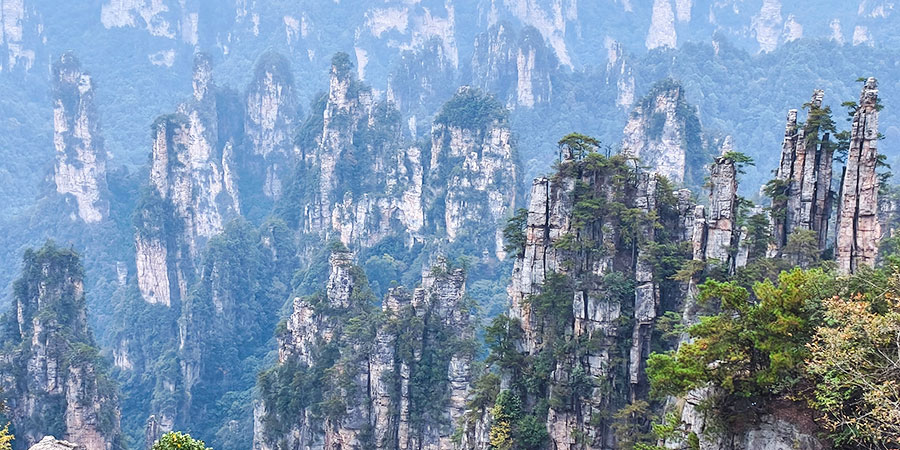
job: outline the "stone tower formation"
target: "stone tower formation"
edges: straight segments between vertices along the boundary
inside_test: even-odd
[[[840,202],[837,220],[837,240],[835,248],[835,256],[839,270],[843,273],[853,273],[863,266],[873,266],[877,258],[880,229],[877,212],[879,181],[876,173],[878,129],[878,98],[877,81],[871,77],[866,80],[852,123],[850,147],[848,151],[847,162],[842,178]]]
[[[788,112],[780,163],[776,173],[771,222],[774,243],[769,256],[780,256],[792,234],[805,229],[813,232],[819,250],[824,251],[833,243],[839,271],[844,274],[855,273],[861,266],[874,266],[877,257],[880,229],[878,221],[878,185],[877,166],[878,114],[877,83],[874,78],[868,78],[865,83],[852,122],[849,147],[837,197],[837,213],[834,238],[829,238],[829,228],[836,195],[832,188],[833,180],[832,164],[835,147],[824,119],[829,111],[821,108],[825,91],[815,90],[808,105],[809,111],[806,123],[801,126],[798,122],[798,112],[795,108]]]
[[[57,192],[62,195],[74,197],[78,217],[86,223],[98,223],[109,216],[108,192],[106,174],[106,154],[101,133],[99,117],[94,101],[94,84],[90,75],[83,71],[79,61],[72,53],[65,53],[53,66],[54,99],[53,120],[53,140],[56,153],[56,162],[54,168],[54,180]]]

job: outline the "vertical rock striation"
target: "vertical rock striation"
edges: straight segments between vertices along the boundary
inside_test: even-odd
[[[705,159],[699,121],[695,109],[687,104],[683,88],[675,82],[668,80],[656,84],[647,95],[635,105],[623,132],[622,152],[628,156],[639,158],[641,162],[649,167],[651,172],[662,175],[677,184],[700,185],[702,178],[702,170],[696,162]]]
[[[331,271],[325,292],[316,296],[295,299],[292,313],[279,337],[279,363],[259,379],[262,398],[255,406],[254,449],[296,448],[391,449],[452,449],[451,436],[464,411],[471,381],[472,343],[474,336],[471,316],[465,295],[465,278],[461,269],[449,269],[443,262],[423,276],[422,286],[412,292],[400,287],[390,290],[383,302],[381,311],[376,311],[363,274],[353,263],[351,252],[334,252],[330,259]],[[285,384],[298,377],[323,377],[313,379],[310,389],[320,390],[321,394],[305,394],[314,400],[299,409],[287,410],[280,406],[278,396],[285,395]],[[338,399],[340,403],[337,410],[327,406]]]
[[[98,112],[94,103],[94,85],[90,75],[82,71],[80,63],[72,53],[66,53],[53,65],[54,129],[54,146],[56,150],[56,161],[54,169],[54,180],[57,192],[74,198],[77,215],[86,223],[98,223],[109,216],[109,195],[106,176],[106,152],[104,148]]]
[[[733,271],[735,247],[737,243],[736,217],[737,195],[737,172],[734,161],[723,156],[717,158],[711,167],[710,178],[709,214],[706,218],[706,226],[704,244],[704,260],[715,259]]]
[[[188,101],[180,105],[177,114],[159,117],[152,126],[153,138],[149,185],[149,192],[145,194],[137,216],[135,240],[137,279],[144,301],[168,306],[187,295],[187,288],[193,277],[194,265],[208,239],[222,231],[226,221],[241,214],[234,158],[234,137],[226,119],[219,116],[222,112],[218,107],[218,92],[212,81],[210,60],[206,55],[200,54],[195,57],[193,77],[193,95]]]
[[[506,110],[492,98],[471,87],[461,87],[453,98],[447,102],[435,119],[431,138],[431,160],[427,177],[434,196],[427,199],[431,207],[443,206],[442,216],[433,217],[437,226],[444,229],[448,241],[452,243],[466,235],[482,248],[501,259],[505,257],[501,228],[502,224],[515,208],[518,168],[517,156],[513,148]],[[470,111],[478,111],[477,115],[471,117]]]
[[[864,266],[873,266],[877,258],[880,229],[878,218],[878,199],[879,181],[876,171],[878,156],[877,150],[878,132],[878,92],[876,79],[870,77],[865,82],[851,126],[851,139],[842,181],[837,220],[837,240],[835,250],[835,256],[839,271],[846,274],[855,272]]]
[[[26,250],[22,275],[15,283],[12,310],[3,317],[2,338],[7,345],[0,354],[0,380],[16,436],[13,448],[24,449],[36,443],[46,434],[53,434],[80,445],[86,450],[113,450],[121,447],[117,390],[105,373],[87,323],[83,282],[83,269],[75,252],[59,249],[49,244],[38,251]]]
[[[776,251],[779,252],[787,243],[790,235],[799,230],[812,230],[815,234],[819,249],[824,250],[828,244],[828,227],[834,195],[831,188],[832,180],[832,163],[834,148],[830,141],[830,132],[834,128],[830,122],[830,109],[821,107],[825,91],[815,90],[810,101],[806,106],[809,111],[807,121],[803,128],[799,128],[797,122],[798,110],[790,110],[788,114],[780,162],[776,175],[774,189],[772,225]]]
[[[558,67],[559,63],[552,49],[547,46],[542,35],[535,27],[527,26],[517,34],[509,23],[501,22],[477,36],[471,64],[473,85],[495,96],[511,108],[518,106],[531,108],[537,105],[549,103],[553,92],[552,72]]]
[[[508,290],[510,302],[508,333],[515,343],[511,351],[520,352],[525,364],[539,364],[548,375],[523,389],[522,371],[500,371],[500,388],[519,398],[525,413],[541,419],[553,448],[610,448],[615,442],[611,413],[632,401],[647,397],[648,386],[643,367],[651,348],[652,330],[662,302],[670,300],[680,288],[657,277],[652,248],[656,245],[674,244],[692,235],[680,227],[693,221],[685,215],[691,210],[688,192],[673,192],[667,182],[651,174],[635,170],[623,156],[606,158],[594,153],[577,160],[570,152],[566,152],[556,176],[534,180],[524,233],[524,243],[517,256]],[[490,403],[469,411],[477,419],[466,424],[466,448],[487,448],[486,435],[496,437],[497,430]]]
[[[270,52],[263,55],[257,63],[254,78],[249,87],[246,100],[245,130],[248,150],[255,158],[256,171],[254,175],[262,180],[263,193],[269,198],[276,199],[280,197],[292,168],[294,155],[293,136],[297,120],[297,109],[293,78],[289,64],[283,56]]]
[[[348,55],[340,53],[333,58],[328,95],[322,97],[302,128],[300,138],[301,164],[295,176],[286,208],[295,211],[297,225],[302,231],[324,237],[336,236],[344,243],[368,248],[388,236],[399,235],[409,244],[419,239],[425,222],[423,200],[424,169],[421,150],[418,146],[405,144],[402,139],[402,126],[399,112],[389,103],[375,102],[371,89],[356,79]]]

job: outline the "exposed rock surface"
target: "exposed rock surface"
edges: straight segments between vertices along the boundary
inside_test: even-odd
[[[402,127],[398,111],[388,103],[376,103],[371,90],[356,79],[347,55],[338,53],[333,60],[328,94],[320,100],[320,109],[314,110],[304,127],[310,129],[301,139],[302,164],[294,180],[295,197],[289,200],[299,202],[288,207],[300,210],[298,227],[305,232],[327,237],[336,236],[344,243],[370,247],[387,236],[397,234],[405,237],[408,243],[418,239],[424,225],[423,187],[424,174],[421,150],[416,145],[409,146],[402,141]]]
[[[466,233],[481,248],[499,258],[503,257],[500,228],[515,206],[518,163],[506,117],[506,110],[494,100],[473,88],[464,87],[444,106],[431,127],[431,145],[423,148],[405,142],[399,112],[389,103],[375,102],[372,91],[356,79],[347,55],[338,53],[333,60],[329,93],[321,99],[304,126],[300,139],[301,162],[284,208],[299,212],[290,218],[304,232],[327,238],[333,236],[354,247],[370,248],[390,236],[400,237],[409,246],[431,236],[445,237],[451,245]]]
[[[694,108],[688,106],[684,96],[684,89],[676,83],[669,80],[656,84],[651,92],[636,104],[623,131],[622,151],[626,155],[639,158],[643,164],[649,166],[651,172],[662,175],[677,184],[700,184],[694,171],[702,171],[701,167],[692,167],[691,161],[698,157],[702,160],[703,149],[699,123]]]
[[[116,389],[104,372],[87,323],[82,270],[77,254],[48,245],[38,251],[26,250],[22,275],[16,282],[12,310],[4,316],[3,330],[4,352],[0,354],[1,382],[9,409],[9,415],[16,432],[15,449],[24,449],[36,443],[47,433],[53,433],[80,445],[86,450],[112,450],[120,447],[119,413]]]
[[[74,197],[77,216],[86,223],[95,223],[103,220],[109,216],[109,195],[106,176],[106,154],[100,129],[99,115],[94,104],[94,85],[90,75],[82,71],[80,63],[72,53],[66,53],[53,65],[54,97],[54,146],[56,150],[56,163],[54,169],[54,179],[58,193]]]
[[[192,280],[195,261],[207,240],[222,231],[226,221],[240,214],[240,207],[234,163],[234,132],[227,120],[219,117],[221,111],[218,107],[219,95],[212,81],[210,61],[206,55],[200,54],[194,59],[193,94],[190,100],[180,105],[177,114],[159,117],[153,125],[153,140],[150,173],[150,192],[140,209],[135,239],[137,279],[143,297],[147,302],[169,305],[186,295],[187,286]]]
[[[606,160],[595,154],[586,158],[592,162],[578,161],[569,153],[553,178],[538,178],[533,183],[523,246],[516,259],[509,289],[511,327],[521,327],[521,339],[516,345],[527,358],[549,358],[548,353],[560,348],[562,338],[578,351],[554,353],[552,371],[547,381],[546,398],[521,393],[522,405],[534,405],[549,401],[545,425],[553,448],[609,448],[616,441],[610,422],[600,419],[632,400],[646,397],[648,386],[644,373],[644,362],[650,351],[652,330],[661,302],[676,293],[671,284],[663,285],[654,277],[649,250],[650,243],[677,242],[692,234],[680,229],[681,224],[693,222],[683,214],[691,209],[689,203],[676,200],[690,194],[669,192],[654,175],[634,171],[621,156]],[[492,428],[489,408],[469,413],[481,418],[467,425],[466,448],[488,448],[484,430]],[[551,316],[535,305],[540,296],[570,296],[571,320],[561,311]],[[625,235],[622,215],[613,212],[617,208],[627,209],[637,217],[658,217],[660,222],[637,220],[633,235]],[[501,386],[515,386],[520,373],[503,372]],[[592,245],[605,250],[600,252],[579,252],[580,245]],[[584,210],[588,205],[603,205],[586,217]],[[617,291],[618,282],[632,287]],[[618,345],[629,337],[630,346]],[[577,385],[581,396],[571,394]],[[602,386],[622,386],[611,391]]]
[[[353,263],[353,254],[335,251],[330,258],[331,272],[324,295],[294,299],[293,312],[279,338],[279,364],[265,376],[262,391],[263,399],[257,402],[254,411],[254,449],[296,448],[393,449],[452,449],[451,434],[464,411],[471,380],[472,351],[464,346],[474,338],[471,315],[465,296],[465,277],[461,269],[449,269],[442,263],[423,275],[422,286],[411,292],[403,288],[393,288],[384,300],[380,314],[375,313],[364,275]],[[326,368],[340,380],[326,380],[322,389],[341,396],[344,412],[336,416],[328,413],[323,417],[309,406],[289,415],[277,409],[271,386],[311,372],[314,367]],[[369,341],[357,341],[348,325],[364,317],[368,319]],[[329,359],[326,350],[339,352],[338,359]]]
[[[773,202],[773,233],[776,249],[780,251],[787,243],[790,235],[798,230],[811,230],[815,232],[820,251],[828,246],[828,226],[831,215],[834,194],[831,188],[832,180],[832,163],[834,148],[830,140],[830,135],[823,127],[822,120],[826,111],[822,107],[824,91],[816,89],[808,105],[809,115],[807,122],[802,129],[798,128],[797,121],[798,110],[789,110],[782,149],[781,161],[776,173],[776,178],[780,195]]]
[[[546,46],[543,38],[539,31],[532,27],[525,27],[518,34],[509,23],[502,22],[491,27],[487,32],[479,34],[476,40],[471,64],[473,85],[478,87],[494,95],[510,107],[520,106],[530,108],[536,105],[549,103],[553,92],[553,84],[551,74],[559,64],[553,50]]]
[[[274,200],[281,196],[293,165],[293,135],[297,120],[297,109],[293,78],[289,64],[283,56],[270,52],[263,55],[257,65],[254,79],[250,85],[246,102],[245,131],[250,153],[259,159],[256,164],[260,166],[255,175],[263,179],[263,193]]]
[[[851,127],[851,140],[841,186],[837,223],[837,240],[835,250],[835,258],[841,273],[853,273],[863,266],[874,266],[878,252],[878,239],[881,233],[878,218],[878,200],[879,180],[876,172],[878,131],[878,90],[875,78],[868,78],[862,90],[857,110],[854,115]]]
[[[63,440],[59,440],[52,436],[46,436],[28,449],[31,450],[85,450],[85,447],[74,443]]]
[[[736,219],[737,193],[737,172],[734,161],[725,157],[718,157],[710,169],[710,180],[709,214],[706,218],[706,227],[704,245],[705,249],[704,254],[705,260],[714,259],[733,270],[733,251],[737,241]]]
[[[455,96],[446,104],[435,119],[431,139],[431,160],[427,177],[435,196],[427,199],[431,205],[443,203],[443,214],[441,226],[446,231],[446,239],[452,243],[466,234],[485,250],[501,258],[505,257],[501,229],[506,218],[515,210],[518,173],[518,160],[513,147],[505,110],[492,99],[469,87],[461,87]],[[477,118],[465,117],[473,108],[481,112]]]

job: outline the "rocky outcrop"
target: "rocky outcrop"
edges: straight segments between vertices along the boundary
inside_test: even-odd
[[[702,168],[689,164],[689,160],[693,161],[702,160],[703,148],[699,122],[695,109],[687,104],[683,88],[670,79],[656,84],[646,96],[636,104],[623,131],[624,137],[622,144],[623,154],[640,159],[641,163],[648,166],[651,172],[662,175],[678,184],[699,185],[703,175],[697,175],[696,170],[702,172]]]
[[[807,106],[809,111],[807,120],[803,128],[798,128],[797,122],[798,110],[789,110],[782,149],[781,161],[776,173],[776,184],[771,187],[777,191],[772,206],[773,212],[772,223],[776,252],[780,251],[787,244],[789,236],[797,230],[811,230],[815,232],[819,249],[824,250],[828,245],[828,226],[831,214],[834,193],[831,188],[832,180],[832,163],[834,148],[830,141],[829,129],[834,127],[830,123],[830,109],[821,107],[825,91],[816,90]]]
[[[553,93],[553,83],[550,75],[558,68],[559,63],[553,51],[546,45],[543,37],[537,29],[527,26],[517,34],[509,23],[499,23],[491,27],[487,32],[479,34],[476,40],[471,64],[473,85],[495,96],[511,108],[518,106],[531,108],[537,105],[549,103]]]
[[[193,266],[207,240],[222,231],[226,221],[240,214],[240,206],[234,162],[234,130],[226,119],[220,117],[219,94],[211,78],[210,58],[201,54],[194,59],[193,94],[190,100],[180,105],[176,114],[159,117],[152,126],[153,136],[149,187],[137,217],[135,242],[137,278],[142,296],[147,302],[168,305],[185,296],[188,284],[192,281]]]
[[[30,71],[34,65],[40,46],[41,40],[46,38],[43,34],[44,24],[41,15],[30,3],[23,0],[1,0],[0,5],[0,72],[11,72],[15,70]]]
[[[835,256],[839,271],[846,274],[855,272],[864,266],[873,266],[877,258],[880,229],[878,218],[878,201],[879,179],[876,172],[878,154],[877,150],[878,132],[878,90],[875,78],[868,78],[864,85],[851,127],[850,147],[848,151],[846,166],[842,178],[836,230],[837,238],[835,249]]]
[[[681,288],[662,281],[654,274],[651,249],[654,244],[679,242],[692,234],[681,227],[693,221],[687,215],[691,208],[688,191],[675,192],[653,175],[635,170],[622,155],[607,159],[595,153],[581,160],[567,151],[556,176],[534,180],[524,233],[524,244],[518,253],[508,291],[510,302],[509,336],[519,336],[513,346],[525,362],[550,366],[549,376],[523,389],[520,371],[500,371],[501,389],[508,389],[519,398],[525,413],[544,419],[549,445],[555,448],[606,448],[615,444],[612,420],[604,420],[624,404],[647,396],[648,386],[643,365],[650,351],[653,328],[661,303],[679,294]],[[485,435],[496,436],[490,405],[468,412],[477,419],[467,424],[467,448],[488,448]],[[626,211],[635,218],[633,223],[615,211]],[[603,386],[622,386],[611,391]],[[627,338],[631,345],[620,345]],[[579,349],[559,352],[560,348]]]
[[[709,211],[706,221],[703,244],[704,250],[704,259],[708,260],[715,259],[733,271],[734,260],[733,256],[736,250],[738,230],[736,226],[737,188],[737,173],[735,161],[725,156],[716,159],[710,170],[710,182]]]
[[[411,137],[416,138],[420,127],[427,129],[429,124],[427,121],[443,101],[453,93],[453,89],[458,85],[455,63],[447,53],[442,40],[436,36],[423,43],[421,47],[405,51],[401,53],[399,62],[388,78],[386,99],[405,115],[410,116],[407,125]]]
[[[38,251],[26,250],[22,275],[16,282],[12,311],[4,316],[3,331],[4,352],[0,354],[2,373],[0,380],[16,436],[13,448],[24,449],[35,444],[47,433],[59,435],[87,450],[112,450],[120,447],[119,413],[116,389],[105,373],[87,323],[82,269],[78,256],[72,251],[59,249],[50,243]]]
[[[463,414],[471,380],[472,349],[469,345],[474,337],[470,310],[465,298],[465,277],[461,269],[449,269],[443,262],[423,275],[422,286],[411,292],[401,287],[392,289],[385,298],[380,312],[376,311],[362,271],[354,265],[352,253],[337,251],[330,256],[331,272],[324,294],[295,300],[292,313],[279,337],[279,364],[261,377],[261,398],[254,410],[254,449],[294,448],[397,449],[435,449],[453,448],[451,438],[456,424]],[[316,389],[321,389],[323,402],[337,395],[341,400],[340,413],[325,412],[325,417],[316,416],[325,403],[315,404],[290,412],[276,405],[278,386],[298,377],[316,377],[315,373],[329,373],[328,378],[313,382]]]
[[[675,48],[677,43],[677,37],[675,27],[675,13],[673,9],[671,0],[654,0],[651,17],[651,24],[646,37],[645,44],[646,48],[651,50],[656,48],[663,47]]]
[[[375,102],[371,89],[356,79],[347,54],[337,54],[333,59],[328,95],[322,98],[303,127],[300,140],[301,164],[295,176],[290,208],[300,211],[297,226],[304,232],[325,237],[333,236],[348,244],[370,247],[388,236],[399,235],[410,244],[420,238],[424,222],[423,190],[424,176],[422,153],[418,146],[405,144],[402,139],[402,126],[398,111],[389,103]]]
[[[281,196],[294,162],[293,140],[297,119],[297,102],[294,91],[294,82],[289,63],[283,56],[270,52],[263,55],[257,63],[254,80],[250,84],[246,101],[245,130],[249,153],[256,157],[254,162],[258,167],[254,175],[262,180],[263,193],[274,200]]]
[[[438,216],[433,218],[446,233],[446,239],[452,243],[466,236],[478,246],[501,259],[505,257],[501,229],[506,218],[515,210],[518,173],[518,161],[511,139],[506,110],[493,99],[470,87],[461,87],[451,101],[446,103],[435,119],[431,139],[431,160],[427,177],[434,196],[425,200],[434,205],[443,205],[443,217]]]
[[[46,436],[28,449],[31,450],[85,450],[85,447],[74,443],[63,440],[59,440],[52,436]]]
[[[100,129],[99,117],[94,101],[94,86],[91,76],[83,71],[77,58],[72,53],[66,53],[53,65],[54,131],[53,141],[56,152],[56,162],[54,168],[54,180],[57,192],[65,196],[70,196],[74,199],[77,216],[86,223],[98,223],[109,216],[109,195],[106,176],[106,154]]]
[[[803,450],[822,450],[831,448],[829,444],[819,438],[823,433],[812,420],[812,413],[801,405],[782,401],[778,401],[768,407],[766,412],[753,421],[741,425],[740,430],[724,430],[714,417],[710,417],[710,411],[702,406],[718,393],[712,388],[703,388],[691,392],[683,400],[679,400],[675,406],[679,410],[684,434],[697,436],[697,444],[701,450],[760,450],[774,448],[787,448]],[[667,447],[671,448],[680,445],[689,444],[666,441]]]

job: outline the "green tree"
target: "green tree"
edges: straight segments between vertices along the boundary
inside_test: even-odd
[[[189,434],[185,434],[180,432],[170,432],[165,434],[152,446],[152,450],[213,450],[205,446],[204,442],[200,440],[192,438]]]
[[[900,271],[895,268],[889,279],[887,291],[881,289],[877,280],[872,280],[874,273],[863,276],[879,294],[874,299],[862,294],[829,298],[824,301],[825,324],[819,328],[809,346],[808,370],[817,377],[814,405],[823,414],[821,421],[829,431],[835,444],[849,448],[870,448],[887,449],[900,447],[900,277]]]
[[[560,155],[570,155],[574,158],[578,159],[582,159],[587,155],[595,152],[601,147],[601,143],[598,139],[578,133],[570,133],[561,139],[558,143]]]
[[[745,173],[744,168],[747,166],[754,166],[755,164],[753,158],[741,152],[733,151],[729,151],[722,155],[721,158],[728,160],[734,163],[737,173],[743,174]]]
[[[504,251],[520,256],[523,254],[526,242],[526,230],[528,214],[528,209],[521,208],[516,211],[514,215],[508,219],[507,223],[503,230],[503,234],[505,242]]]
[[[811,270],[794,269],[780,274],[777,285],[768,280],[755,283],[751,292],[732,281],[724,282],[709,280],[699,287],[701,302],[718,301],[721,305],[721,314],[702,317],[700,323],[688,329],[693,342],[680,346],[677,351],[650,354],[647,371],[654,392],[661,394],[680,395],[692,389],[711,383],[720,388],[730,400],[723,403],[733,405],[741,404],[756,405],[753,401],[746,402],[740,399],[762,398],[791,392],[804,372],[803,363],[810,354],[806,346],[821,321],[821,300],[833,295],[836,290],[834,276],[819,269]]]

